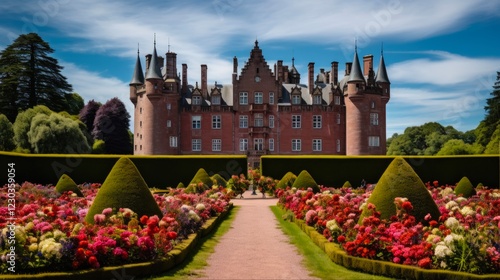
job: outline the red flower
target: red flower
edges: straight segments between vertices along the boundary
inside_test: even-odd
[[[96,269],[100,267],[100,265],[95,256],[91,256],[88,261],[92,268],[96,268]]]
[[[177,233],[172,231],[170,231],[167,233],[167,237],[169,240],[173,240],[177,238]]]
[[[339,237],[338,235],[337,241],[340,243],[344,243],[346,241],[346,237],[342,235],[340,235]]]
[[[412,209],[413,211],[413,207],[411,203],[412,202],[407,201],[404,201],[402,204],[402,208],[407,212],[411,211]]]
[[[149,219],[148,216],[144,215],[140,218],[140,223],[146,225]]]
[[[432,261],[431,260],[429,257],[426,257],[418,261],[418,266],[422,268],[431,268]]]

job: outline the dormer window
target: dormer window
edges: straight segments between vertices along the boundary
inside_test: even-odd
[[[300,105],[301,103],[301,96],[296,94],[294,95],[292,95],[292,104],[296,105]]]
[[[192,101],[192,105],[201,105],[201,96],[193,96]]]
[[[221,103],[221,96],[219,95],[216,95],[212,96],[212,104],[215,105],[220,105]]]
[[[340,105],[340,100],[341,102],[340,97],[339,95],[335,95],[334,98],[334,104],[336,105]]]
[[[318,105],[322,104],[322,96],[318,94],[314,95],[313,96],[313,103],[314,105]]]

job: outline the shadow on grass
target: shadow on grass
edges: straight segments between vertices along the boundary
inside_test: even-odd
[[[143,279],[168,280],[166,279],[172,279],[179,280],[203,277],[202,269],[207,265],[207,259],[214,251],[215,246],[219,243],[220,238],[231,228],[231,225],[236,215],[240,208],[240,206],[234,206],[228,215],[220,224],[215,227],[211,233],[201,239],[191,252],[187,256],[185,260],[180,264],[168,271],[159,275],[151,276]]]

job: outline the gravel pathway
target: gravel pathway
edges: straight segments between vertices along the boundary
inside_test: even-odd
[[[278,199],[272,198],[263,199],[261,194],[251,196],[251,190],[244,193],[244,199],[232,199],[234,206],[241,206],[229,230],[215,247],[215,252],[207,259],[208,265],[202,272],[206,277],[197,279],[319,279],[310,276],[307,270],[302,263],[303,258],[297,251],[294,245],[290,244],[288,238],[281,230],[276,219],[269,206],[276,205]]]

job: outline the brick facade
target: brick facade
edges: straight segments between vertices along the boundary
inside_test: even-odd
[[[162,57],[157,56],[155,46],[153,55],[146,55],[146,77],[142,77],[142,69],[138,55],[134,76],[130,84],[130,97],[135,106],[134,119],[134,154],[248,154],[250,164],[258,166],[260,156],[267,154],[330,154],[345,155],[386,154],[386,105],[390,97],[390,85],[382,56],[377,74],[373,71],[373,55],[363,57],[363,74],[356,52],[353,62],[346,63],[345,77],[338,78],[338,62],[332,62],[330,71],[321,70],[315,78],[314,63],[308,64],[307,85],[300,84],[300,76],[293,63],[291,67],[283,65],[283,61],[279,60],[272,70],[268,65],[256,41],[249,58],[238,75],[238,58],[233,59],[232,83],[225,85],[217,84],[209,85],[207,81],[208,65],[201,64],[201,85],[187,85],[187,64],[182,64],[182,79],[177,76],[176,53],[167,52],[165,66]]]

